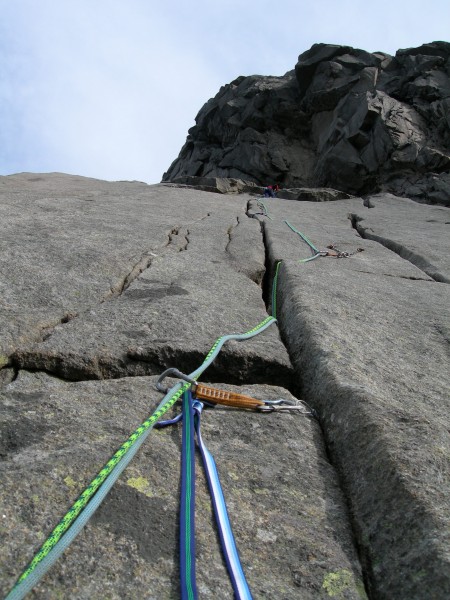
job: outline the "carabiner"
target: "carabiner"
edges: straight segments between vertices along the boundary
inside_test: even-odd
[[[160,375],[155,385],[157,390],[165,394],[167,394],[170,388],[166,388],[161,385],[163,380],[170,375],[176,378],[181,379],[190,383],[194,385],[198,385],[196,381],[185,374],[181,372],[175,368],[169,368]]]
[[[277,412],[300,411],[301,414],[313,416],[317,418],[317,414],[314,410],[304,403],[298,404],[291,400],[283,399],[277,399],[275,400],[268,400],[264,401],[264,405],[256,409],[262,412]]]

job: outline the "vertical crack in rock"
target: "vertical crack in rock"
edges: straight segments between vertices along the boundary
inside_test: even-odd
[[[264,275],[265,269],[264,263],[265,257],[265,251],[260,233],[260,228],[254,223],[237,215],[235,224],[229,226],[227,232],[228,240],[225,247],[225,252],[234,270],[245,275],[260,287]]]
[[[274,279],[276,260],[274,263],[270,258],[270,254],[268,251],[268,242],[264,223],[260,221],[261,232],[264,245],[266,249],[265,258],[265,272],[262,283],[262,295],[264,303],[265,303],[267,312],[271,315],[272,307],[272,301],[273,279]]]
[[[369,564],[359,541],[358,529],[357,524],[352,517],[352,502],[342,477],[342,473],[335,461],[333,455],[324,425],[318,417],[318,421],[322,434],[322,442],[329,462],[335,471],[341,493],[347,509],[347,518],[352,536],[353,545],[357,552],[359,557],[365,590],[368,597],[371,598],[370,589],[370,575],[371,568]],[[271,250],[267,236],[265,224],[263,221],[259,221],[265,252],[265,272],[262,284],[262,295],[268,314],[272,314],[272,293],[275,270],[278,260],[271,257]],[[297,358],[292,351],[292,348],[288,341],[288,337],[283,326],[284,321],[282,313],[279,317],[277,314],[279,335],[291,361],[294,366]],[[296,377],[291,384],[280,384],[287,388],[298,398],[304,398],[308,403],[308,398],[305,398],[304,390],[305,388],[304,382],[297,370]],[[247,206],[246,215],[250,218],[254,218],[254,215],[249,212],[250,208],[250,200]]]
[[[434,280],[441,283],[450,283],[450,279],[438,271],[438,268],[432,264],[423,256],[414,252],[403,245],[393,240],[376,234],[370,229],[361,225],[363,218],[356,214],[350,212],[349,217],[352,226],[363,239],[367,239],[375,241],[398,255],[403,259],[409,262],[421,270]]]
[[[103,298],[101,302],[108,301],[121,295],[131,284],[144,270],[148,269],[155,255],[149,256],[150,252],[145,252],[141,257],[137,263],[133,266],[131,270],[124,278],[111,288],[107,295]]]
[[[298,294],[294,290],[301,277],[288,263],[280,274],[277,317],[282,335],[296,372],[303,374],[301,397],[319,411],[329,458],[340,477],[340,486],[347,502],[356,546],[359,552],[369,598],[393,597],[410,598],[425,588],[422,582],[414,580],[415,572],[421,572],[431,588],[430,597],[440,588],[447,589],[448,577],[445,573],[449,561],[443,552],[446,533],[440,530],[445,519],[443,493],[433,460],[433,442],[440,448],[441,432],[445,431],[444,408],[417,404],[417,413],[403,401],[416,382],[406,383],[396,380],[396,370],[386,357],[378,357],[381,364],[372,366],[377,350],[365,350],[361,365],[355,364],[356,348],[352,338],[359,335],[339,337],[332,310],[327,324],[327,316],[318,317],[298,287]],[[434,327],[448,350],[450,332],[437,321]],[[430,382],[430,403],[441,394],[442,388]],[[436,433],[434,438],[432,415],[436,412]],[[375,380],[384,376],[388,379],[386,385]],[[436,359],[442,364],[444,354],[440,351]],[[403,567],[405,575],[399,581],[398,574]],[[399,392],[400,399],[396,398],[395,391]]]
[[[230,225],[227,230],[227,234],[228,240],[225,248],[225,252],[229,252],[229,247],[231,242],[233,238],[233,231],[238,227],[240,223],[239,216],[236,216],[236,219],[237,223],[233,225]]]
[[[189,239],[190,234],[190,230],[188,228],[186,231],[185,238],[185,242],[184,246],[181,247],[179,251],[186,251],[190,242],[190,237]]]
[[[190,232],[187,228],[183,234],[181,226],[174,226],[167,235],[167,242],[161,249],[154,251],[147,251],[143,253],[141,257],[132,268],[117,284],[113,286],[101,302],[109,301],[122,295],[137,278],[146,270],[150,267],[155,258],[172,247],[177,248],[179,252],[187,250],[189,243],[189,236]],[[211,214],[209,213],[200,220],[207,218]]]
[[[265,268],[263,277],[261,281],[262,297],[268,314],[271,314],[272,308],[272,294],[273,280],[275,272],[275,266],[278,261],[271,259],[270,254],[265,225],[264,221],[255,218],[258,213],[249,212],[252,210],[251,205],[252,200],[249,200],[247,204],[245,215],[250,219],[256,219],[259,224],[263,244],[265,252],[264,255],[264,264]]]

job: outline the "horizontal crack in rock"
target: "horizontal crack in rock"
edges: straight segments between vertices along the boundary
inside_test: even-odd
[[[219,382],[236,385],[240,385],[251,381],[252,384],[261,383],[281,386],[294,393],[297,388],[296,383],[293,378],[292,368],[284,364],[275,357],[270,361],[260,356],[256,352],[236,357],[237,348],[232,343],[228,346],[224,346],[220,353],[213,363],[202,375],[201,380],[207,382]],[[165,345],[157,348],[130,347],[127,352],[128,358],[138,363],[141,369],[148,369],[150,374],[159,374],[169,366],[174,366],[186,374],[192,372],[200,366],[204,359],[204,353],[197,351],[190,351]]]

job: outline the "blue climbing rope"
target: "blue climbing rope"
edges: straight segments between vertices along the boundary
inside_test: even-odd
[[[188,389],[183,395],[182,408],[183,421],[182,438],[181,479],[180,522],[180,566],[181,596],[182,600],[197,600],[197,592],[195,570],[195,491],[194,418],[191,393]]]
[[[200,450],[212,501],[215,518],[218,529],[222,550],[235,595],[236,600],[252,600],[252,596],[241,564],[237,548],[232,530],[217,468],[213,457],[204,443],[201,435],[200,424],[200,419],[203,406],[202,402],[194,401],[195,418],[194,421],[197,438],[197,442]]]
[[[215,519],[218,530],[221,547],[236,600],[253,600],[240,560],[239,555],[230,522],[223,492],[215,460],[204,443],[201,434],[201,415],[204,404],[197,400],[193,400],[191,392],[187,391],[183,396],[183,411],[173,419],[160,422],[156,427],[162,427],[183,421],[182,450],[182,464],[180,518],[180,564],[181,592],[182,600],[196,600],[195,567],[195,532],[194,519],[195,465],[193,449],[193,423],[195,428],[196,439],[201,455],[212,502]]]

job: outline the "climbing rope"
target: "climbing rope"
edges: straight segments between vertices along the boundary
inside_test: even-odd
[[[213,457],[207,448],[202,439],[200,427],[200,419],[203,406],[201,402],[194,402],[195,420],[194,420],[197,439],[200,450],[212,501],[214,513],[222,549],[234,592],[236,600],[251,600],[252,596],[242,567],[232,530],[217,468]]]
[[[262,400],[254,398],[244,394],[229,391],[212,387],[192,380],[191,392],[196,399],[205,401],[209,406],[224,405],[236,408],[254,410],[262,412],[285,411],[293,411],[300,410],[305,414],[309,414],[315,416],[313,410],[301,399],[298,404],[283,398],[272,400]],[[170,369],[165,372],[185,380],[190,379],[188,376],[175,369]],[[157,389],[161,390],[162,375],[156,383]]]
[[[119,448],[94,478],[53,530],[19,578],[5,600],[21,600],[33,588],[67,548],[87,523],[143,443],[157,422],[181,397],[189,404],[189,398],[186,393],[192,386],[198,378],[212,363],[225,343],[230,340],[242,341],[256,336],[276,322],[276,295],[279,269],[281,260],[276,265],[272,295],[272,316],[267,317],[252,329],[242,334],[232,334],[221,336],[216,340],[200,367],[189,375],[184,377],[187,381],[176,383],[166,394],[152,415],[141,424]],[[195,575],[195,548],[190,537],[186,538],[186,533],[189,529],[185,529],[185,537],[190,549],[185,554],[184,571],[186,596],[187,600],[194,600],[196,596]],[[188,523],[193,523],[192,508],[192,489],[194,473],[185,466],[185,489],[190,491],[185,496],[184,513]],[[268,410],[292,410],[303,407],[281,406],[283,401],[264,401],[262,406],[260,401],[252,399],[253,404],[246,407]],[[313,254],[310,258],[300,260],[304,262],[329,254],[318,250],[306,236],[292,226],[289,222],[284,222],[307,243]],[[186,442],[185,453],[192,457],[192,445],[193,434]],[[270,218],[266,206],[261,202],[265,215]],[[247,596],[238,596],[244,598],[251,598],[250,591]],[[248,404],[248,398],[244,402],[241,395],[240,401]]]
[[[277,295],[278,283],[279,269],[282,261],[278,261],[276,265],[272,289],[272,317],[276,319],[277,310]]]
[[[183,419],[182,442],[181,494],[180,519],[180,566],[181,596],[182,600],[196,600],[197,596],[195,560],[195,480],[194,435],[194,417],[191,394],[188,389],[183,395],[182,413]]]
[[[203,407],[203,403],[193,399],[191,391],[186,391],[183,396],[183,406],[182,413],[173,419],[158,423],[157,427],[162,427],[183,421],[180,514],[180,564],[181,596],[182,600],[197,600],[197,590],[195,576],[195,474],[194,445],[194,430],[201,455],[212,503],[222,551],[234,592],[236,600],[252,600],[252,596],[241,564],[230,522],[217,467],[213,457],[204,443],[201,435],[200,420]]]
[[[301,238],[309,247],[312,253],[312,256],[308,258],[302,259],[298,262],[307,262],[315,259],[322,255],[321,251],[302,233],[298,230],[286,220],[283,222],[293,231],[298,234]]]
[[[268,210],[264,202],[260,199],[257,202],[257,206],[259,207],[262,212],[258,214],[261,214],[266,217],[272,220],[272,217],[269,215]]]
[[[219,535],[222,551],[235,595],[236,600],[253,600],[250,591],[239,557],[227,510],[220,479],[214,459],[204,443],[201,435],[200,420],[203,407],[203,403],[193,399],[191,391],[187,391],[183,395],[182,413],[173,419],[157,423],[157,428],[183,422],[182,439],[181,483],[180,506],[180,566],[181,596],[182,600],[197,600],[197,590],[195,572],[195,465],[194,452],[194,430],[196,435],[197,444],[199,448],[212,502],[214,515]]]
[[[309,258],[299,259],[299,263],[305,263],[320,257],[347,258],[352,256],[360,252],[364,251],[364,248],[357,248],[357,250],[350,252],[342,251],[338,250],[334,244],[329,244],[326,250],[320,250],[308,239],[306,235],[301,232],[286,220],[282,221],[294,232],[299,235],[304,242],[308,245],[312,254]],[[260,214],[272,220],[272,218],[269,214],[267,207],[260,198],[257,202],[257,206],[261,209],[262,213],[253,213],[256,214]]]
[[[4,600],[21,600],[33,588],[59,557],[83,528],[147,437],[155,424],[168,409],[174,405],[191,386],[189,382],[175,384],[164,397],[153,414],[137,428],[111,458],[82,493],[57,525],[19,578],[16,584]],[[268,316],[251,330],[242,334],[232,334],[221,336],[216,340],[200,367],[190,374],[190,378],[196,380],[210,365],[218,355],[224,343],[230,340],[243,341],[251,338],[259,334],[276,322],[275,318]]]

